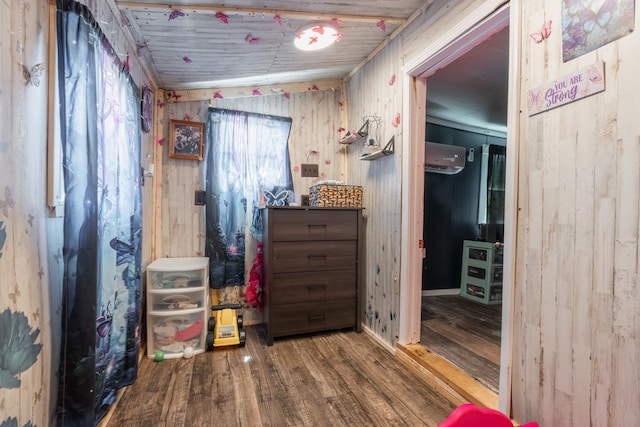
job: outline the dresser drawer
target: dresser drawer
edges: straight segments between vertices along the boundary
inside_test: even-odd
[[[320,302],[339,299],[350,298],[355,298],[356,294],[356,269],[348,270],[336,270],[323,272],[303,273],[288,273],[274,274],[269,296],[270,304],[283,304],[313,302]]]
[[[334,329],[338,329],[350,327],[355,327],[356,321],[355,298],[337,300],[324,302],[292,304],[272,306],[273,311],[272,316],[272,321],[269,327],[274,336],[288,335]]]
[[[309,210],[295,209],[275,209],[270,211],[270,215],[273,215],[273,241],[318,240],[352,240],[357,239],[357,219],[360,211],[354,210],[333,210],[313,209]]]
[[[300,272],[307,272],[353,268],[356,264],[357,258],[357,241],[317,241],[315,242],[273,242],[272,269],[273,273]]]

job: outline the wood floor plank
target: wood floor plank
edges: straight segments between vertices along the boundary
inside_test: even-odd
[[[404,385],[412,383],[413,378],[410,372],[402,370],[394,370],[392,365],[398,362],[394,359],[389,359],[387,351],[379,347],[373,347],[359,352],[357,348],[351,348],[352,357],[345,357],[345,366],[336,365],[337,376],[348,381],[346,388],[353,391],[360,390],[369,399],[363,406],[373,409],[370,416],[376,425],[395,425],[399,422],[414,425],[422,425],[425,419],[424,407],[429,407],[429,401],[422,407],[417,407],[413,410],[407,403],[417,402],[426,393],[419,393],[413,398],[395,402],[393,396],[409,392]],[[345,334],[338,337],[342,342],[340,348],[348,349],[354,343],[349,338],[353,335]],[[379,372],[386,372],[385,376],[379,376]],[[441,415],[446,415],[446,409]]]
[[[326,357],[323,351],[329,345],[329,341],[319,337],[319,340],[297,340],[294,344],[296,347],[301,346],[308,346],[296,349],[296,354],[305,365],[310,367],[309,371],[315,383],[319,396],[326,399],[338,396],[343,392],[339,377],[324,374],[330,372],[333,368],[333,363],[331,357]]]
[[[130,397],[124,401],[120,400],[117,405],[125,416],[123,422],[132,425],[138,419],[142,420],[141,426],[158,426],[162,421],[161,410],[164,402],[156,397],[162,389],[166,390],[170,381],[170,376],[163,376],[156,379],[159,370],[157,366],[150,365],[149,369],[139,370],[137,382],[145,386],[139,388],[139,393]]]
[[[501,332],[501,305],[485,305],[454,295],[423,297],[422,306],[421,339],[420,344],[433,353],[447,360],[497,394],[499,386]]]
[[[175,425],[184,425],[186,421],[188,402],[188,395],[179,391],[190,389],[190,385],[193,369],[193,360],[178,359],[170,373],[171,378],[162,409],[162,419],[166,421],[166,425],[170,426]]]
[[[442,335],[435,331],[431,330],[424,333],[429,333],[429,343],[428,348],[430,352],[441,357],[456,366],[468,375],[476,380],[494,392],[498,392],[499,372],[499,365],[490,362],[480,357],[475,353],[462,346],[458,345],[455,341],[450,340],[448,336]]]
[[[458,345],[468,350],[478,356],[488,361],[497,365],[500,363],[500,355],[499,348],[496,349],[495,345],[489,342],[481,336],[470,334],[467,331],[451,325],[450,323],[436,319],[425,321],[427,329],[435,331],[447,337]]]
[[[159,362],[146,358],[141,361],[138,381],[126,389],[108,424],[115,427],[152,426],[274,426],[437,426],[453,409],[453,405],[437,393],[366,333],[342,331],[276,340],[273,346],[265,346],[261,326],[249,326],[247,330],[247,344],[244,348],[230,347],[196,355],[192,360],[176,359]]]
[[[430,388],[426,388],[410,399],[402,400],[401,406],[395,405],[396,412],[410,422],[413,418],[415,423],[438,424],[440,419],[448,414],[449,410],[449,404],[444,407],[438,407],[433,405],[433,401],[439,400],[442,396]],[[370,364],[364,364],[363,369],[366,376],[373,375],[373,370],[389,372],[389,374],[376,383],[379,388],[385,387],[387,396],[391,399],[391,396],[410,392],[404,385],[411,383],[415,374],[407,370],[394,370],[391,361],[386,358],[386,350],[380,348],[376,348],[373,353],[374,363]],[[430,411],[425,412],[423,408],[430,408]],[[397,363],[397,358],[392,361]]]

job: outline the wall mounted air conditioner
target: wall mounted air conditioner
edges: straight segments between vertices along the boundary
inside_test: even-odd
[[[437,173],[451,175],[459,173],[463,170],[465,165],[466,151],[465,147],[437,143],[429,142],[425,142],[425,172]]]

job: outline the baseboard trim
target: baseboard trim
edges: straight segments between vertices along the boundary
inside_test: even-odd
[[[402,350],[398,350],[395,357],[415,375],[422,379],[430,388],[453,404],[456,407],[469,402],[465,398],[458,393],[447,384],[431,373],[415,360]]]
[[[251,326],[262,325],[263,323],[263,321],[258,319],[252,319],[248,320],[244,319],[243,321],[243,325],[246,326]]]
[[[423,296],[433,296],[454,295],[459,295],[460,291],[460,288],[449,288],[447,289],[423,290],[421,294]]]
[[[362,331],[368,335],[372,338],[379,344],[393,355],[396,355],[397,351],[397,349],[387,342],[385,341],[368,327],[364,325],[361,325]]]

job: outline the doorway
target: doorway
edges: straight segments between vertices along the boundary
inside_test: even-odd
[[[425,177],[424,243],[427,255],[423,260],[423,289],[422,290],[420,345],[421,344],[435,354],[442,357],[497,394],[499,386],[500,343],[501,344],[503,225],[501,218],[490,218],[497,214],[504,214],[503,207],[499,213],[501,193],[495,194],[499,190],[479,191],[478,181],[483,176],[478,169],[488,163],[488,157],[484,152],[476,161],[482,164],[467,167],[459,175],[464,173],[468,176],[444,176],[427,173]],[[492,202],[488,209],[492,209],[489,219],[493,219],[494,223],[480,222],[479,206],[483,204],[478,194],[484,194]],[[491,149],[501,149],[503,153],[505,146],[485,144],[482,151],[495,151]],[[493,180],[485,178],[485,184]],[[504,180],[499,188],[504,189]],[[456,203],[460,199],[464,199],[462,203]]]
[[[421,333],[422,289],[422,260],[425,249],[421,239],[419,247],[415,247],[411,236],[422,235],[424,225],[422,216],[424,209],[421,198],[424,194],[424,144],[426,132],[424,117],[428,115],[426,111],[428,78],[474,48],[491,36],[509,25],[509,15],[516,16],[516,12],[507,5],[497,9],[488,4],[481,6],[471,15],[462,19],[459,26],[442,36],[404,67],[406,74],[404,80],[406,100],[404,112],[410,119],[406,122],[407,141],[403,140],[403,150],[405,157],[403,168],[403,224],[407,224],[403,231],[401,275],[402,273],[399,349],[415,349],[420,352]],[[505,302],[502,308],[500,361],[503,368],[500,372],[499,384],[500,398],[496,397],[496,407],[506,413],[509,408],[510,381],[509,377],[510,349],[509,332],[511,325],[510,290],[507,284],[504,295]],[[507,173],[508,188],[506,192],[505,237],[506,244],[504,276],[506,282],[511,284],[513,256],[509,248],[514,238],[514,182],[515,170],[513,162]],[[513,81],[515,62],[510,60],[509,79]],[[514,123],[514,113],[510,111],[509,123]],[[515,28],[510,28],[510,37],[514,36]],[[516,131],[510,127],[509,133]]]
[[[465,148],[465,167],[455,174],[445,174],[439,169],[425,171],[423,235],[426,256],[423,260],[420,344],[456,366],[494,392],[498,393],[501,324],[502,262],[489,264],[482,260],[467,258],[470,245],[480,246],[470,254],[486,254],[483,243],[493,243],[495,247],[485,245],[491,254],[502,249],[504,217],[504,180],[507,121],[508,59],[509,27],[505,26],[473,48],[427,78],[426,122],[426,141]]]

